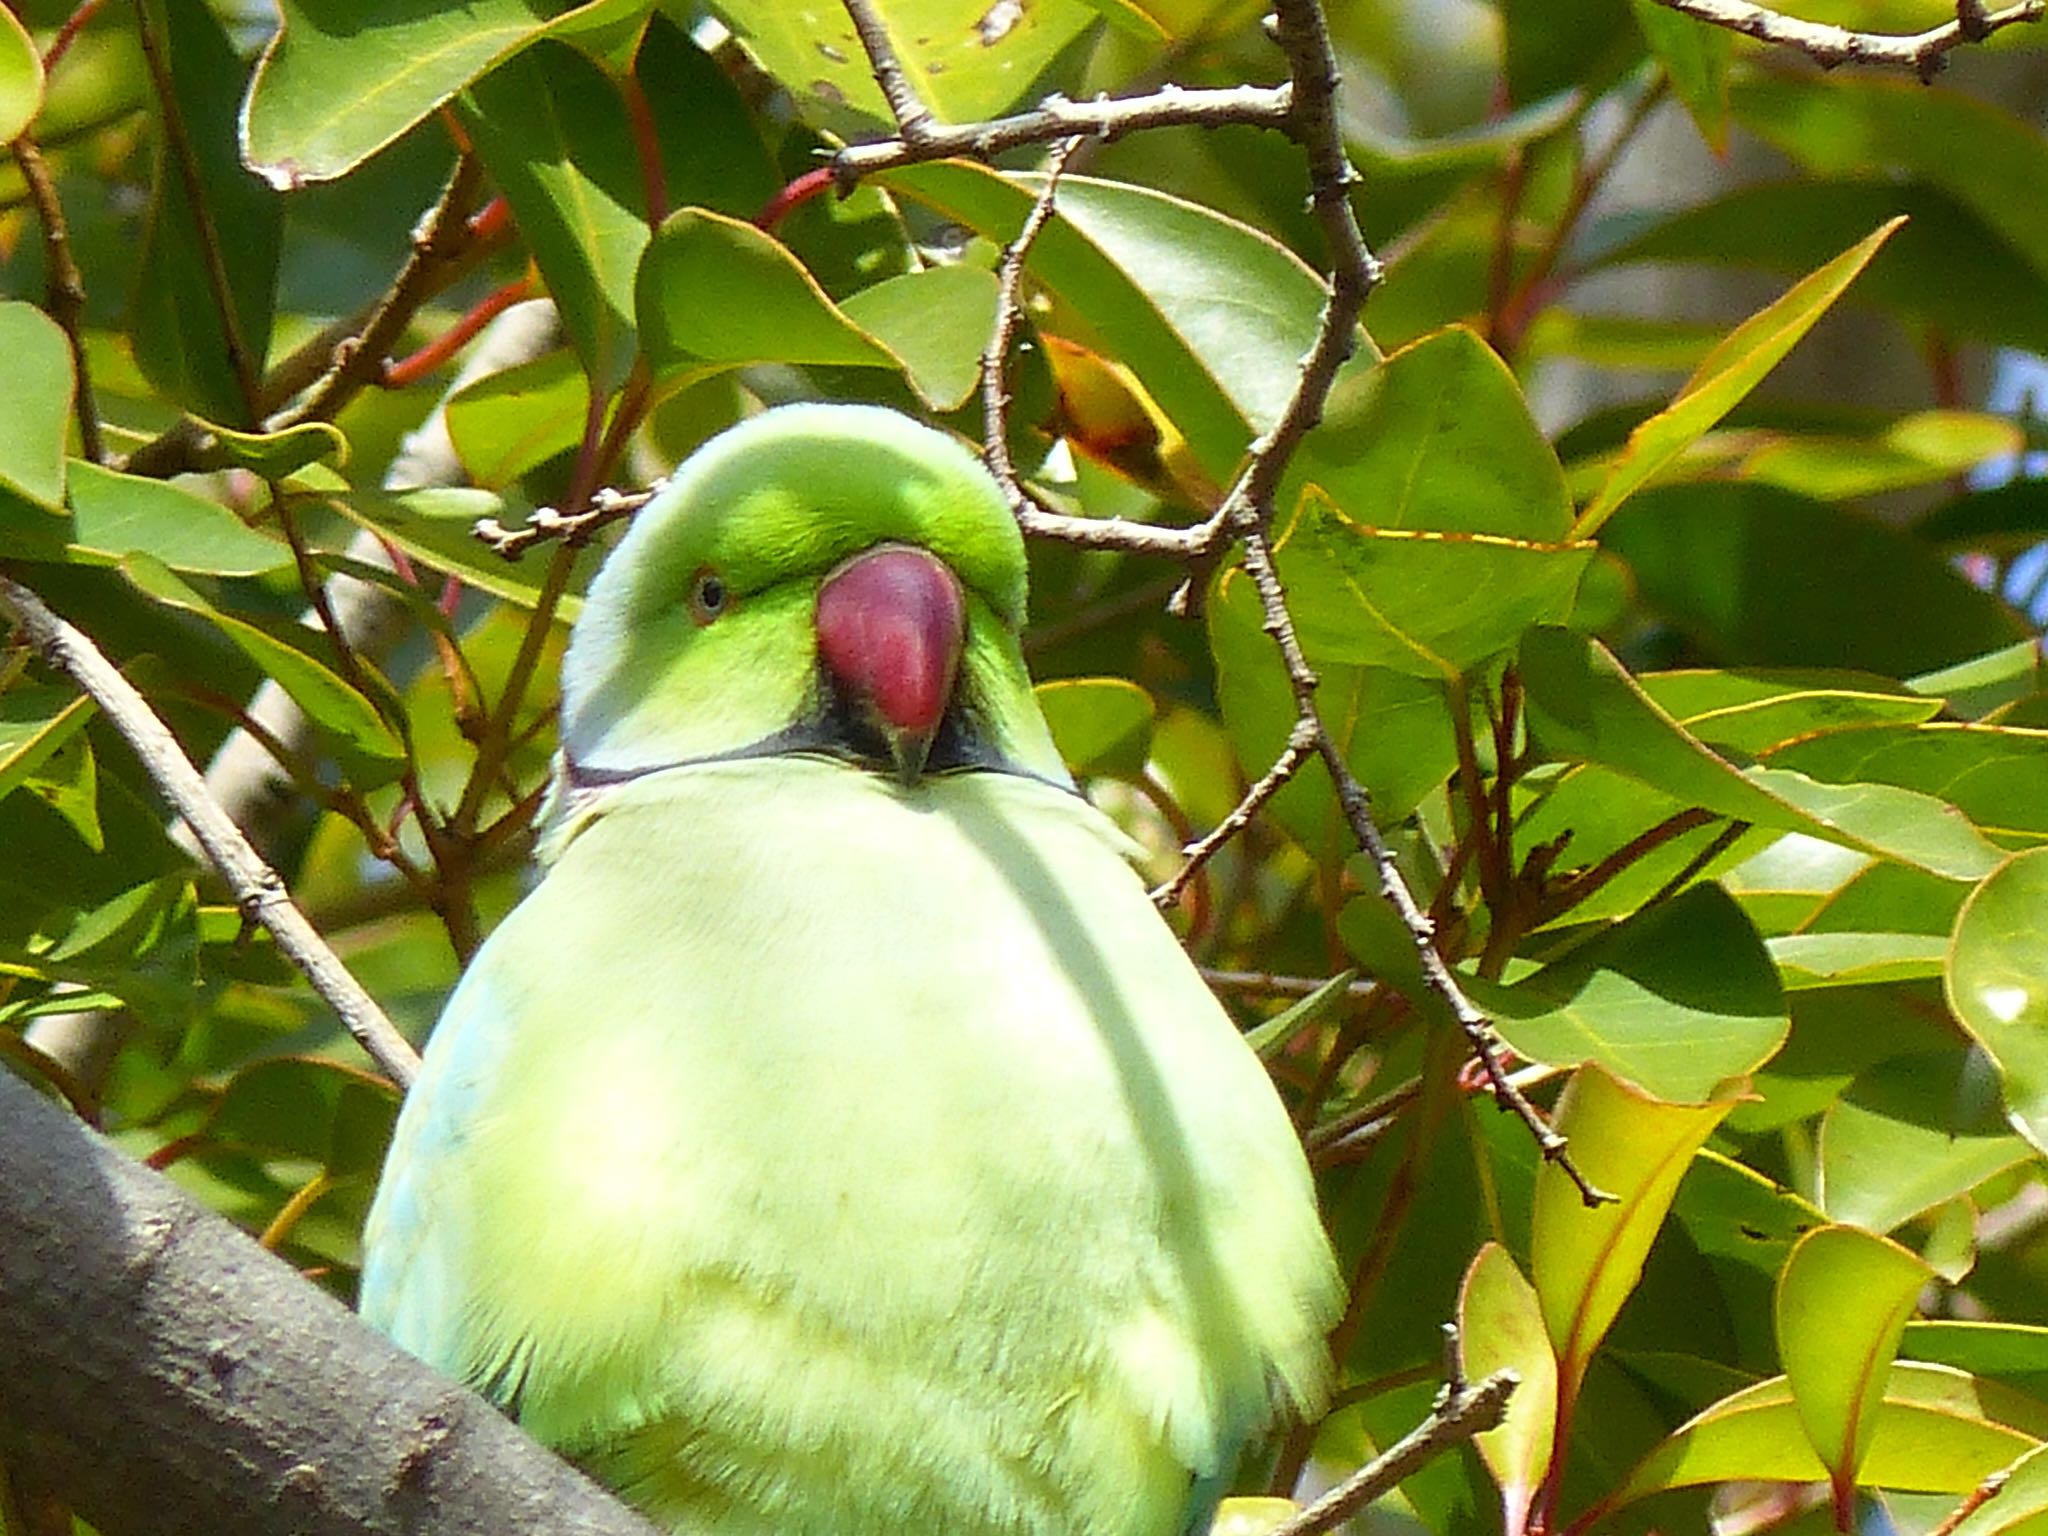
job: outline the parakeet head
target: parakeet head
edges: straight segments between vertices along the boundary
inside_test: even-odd
[[[809,403],[771,410],[717,437],[692,456],[634,522],[593,582],[563,663],[562,768],[567,789],[594,788],[660,768],[713,759],[796,753],[829,754],[913,783],[920,775],[981,767],[1069,783],[1033,697],[1018,644],[1027,584],[1024,545],[1000,492],[973,456],[952,438],[884,408]]]

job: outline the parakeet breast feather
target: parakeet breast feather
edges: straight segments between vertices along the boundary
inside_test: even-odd
[[[1314,1401],[1337,1288],[1298,1146],[1261,1069],[1154,912],[1111,824],[1074,795],[1018,775],[972,772],[907,787],[821,759],[783,758],[668,769],[610,791],[574,830],[539,888],[492,936],[450,1003],[404,1115],[367,1236],[364,1313],[415,1351],[510,1401],[537,1436],[583,1456],[678,1529],[1175,1533],[1194,1479],[1217,1477],[1278,1397]]]

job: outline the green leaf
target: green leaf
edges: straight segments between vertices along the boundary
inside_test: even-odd
[[[2003,418],[1962,411],[1925,411],[1899,418],[1875,438],[1813,435],[1785,436],[1748,455],[1739,472],[1744,478],[1820,499],[1843,500],[1942,483],[1964,474],[1989,459],[2020,452],[2025,438],[2016,424]]]
[[[1826,1468],[1833,1492],[1838,1529],[1848,1529],[1859,1472],[1869,1454],[1897,1343],[1919,1292],[1934,1273],[1917,1255],[1885,1239],[1853,1227],[1830,1224],[1807,1233],[1794,1248],[1778,1281],[1774,1311],[1780,1354],[1799,1419],[1809,1443]]]
[[[1708,658],[1734,665],[1854,668],[1900,678],[1964,660],[2027,637],[2025,627],[1994,594],[1974,588],[1944,559],[1911,536],[1847,509],[1762,485],[1710,483],[1667,486],[1636,496],[1608,528],[1602,545],[1631,564],[1644,607],[1689,635]]]
[[[633,67],[655,128],[670,209],[694,205],[739,218],[750,218],[759,213],[783,185],[784,178],[764,143],[756,121],[737,82],[683,28],[658,11],[651,18]]]
[[[1545,1332],[1538,1296],[1503,1247],[1490,1241],[1479,1250],[1466,1274],[1459,1296],[1458,1325],[1462,1367],[1467,1379],[1477,1381],[1503,1369],[1513,1370],[1519,1378],[1501,1425],[1476,1437],[1475,1444],[1500,1490],[1506,1536],[1523,1536],[1534,1497],[1550,1467],[1555,1433],[1558,1395],[1557,1361]]]
[[[1157,710],[1149,694],[1136,684],[1117,678],[1070,678],[1039,684],[1034,692],[1062,756],[1072,772],[1081,777],[1106,776],[1134,779],[1144,771]]]
[[[269,1158],[305,1159],[321,1165],[333,1176],[373,1173],[381,1162],[398,1106],[396,1093],[386,1081],[370,1073],[329,1060],[306,1057],[264,1059],[237,1072],[230,1079],[201,1134],[216,1143]]]
[[[1734,40],[1729,30],[1702,22],[1647,0],[1629,0],[1635,20],[1663,68],[1675,95],[1684,105],[1709,147],[1717,154],[1726,153],[1729,104],[1728,75]]]
[[[73,401],[74,369],[69,345],[62,330],[35,306],[17,301],[0,302],[0,484],[49,509],[62,506],[67,425]]]
[[[1537,1176],[1531,1240],[1534,1282],[1546,1328],[1558,1356],[1561,1398],[1573,1399],[1592,1355],[1641,1276],[1643,1264],[1692,1157],[1732,1107],[1732,1099],[1692,1107],[1662,1103],[1625,1084],[1595,1064],[1576,1070],[1559,1100],[1554,1118],[1578,1169],[1593,1185],[1618,1197],[1614,1202],[1588,1208],[1572,1180],[1553,1162],[1545,1162]]]
[[[503,370],[487,373],[458,389],[449,399],[446,415],[449,434],[463,466],[477,486],[493,491],[506,489],[539,465],[578,446],[589,414],[590,382],[579,359],[566,349],[559,349]]]
[[[1905,79],[1844,77],[1822,92],[1792,80],[1759,72],[1745,78],[1732,92],[1731,107],[1738,122],[1815,174],[1830,176],[1908,173],[1942,188],[2004,236],[2013,249],[2048,271],[2048,213],[2034,200],[2009,196],[2010,187],[2040,185],[2048,175],[2048,146],[2034,125],[1995,105],[1959,91],[1928,91]]]
[[[1771,958],[1778,968],[1782,984],[1787,990],[1842,985],[1868,985],[1942,975],[1946,963],[1947,941],[1942,935],[1916,933],[1840,931],[1775,935],[1766,941]]]
[[[942,122],[967,122],[999,115],[1024,101],[1053,60],[1098,22],[1098,9],[1082,0],[1034,0],[1031,5],[991,6],[984,0],[901,0],[877,11],[912,89]],[[721,0],[712,8],[742,38],[763,69],[799,97],[807,113],[836,131],[867,139],[893,122],[850,21],[838,10],[810,11],[773,0]]]
[[[1646,228],[1629,220],[1626,239],[1601,251],[1593,265],[1603,268],[1641,261],[1759,268],[1791,276],[1809,270],[1878,221],[1903,213],[1910,220],[1875,258],[1857,284],[1858,301],[1881,308],[1913,324],[1957,337],[2048,351],[2048,282],[2042,267],[1964,203],[1924,181],[1866,177],[1852,180],[1803,179],[1741,188],[1700,204],[1684,206]]]
[[[1996,725],[1964,724],[1935,720],[1918,726],[1868,725],[1789,743],[1769,753],[1766,762],[1846,788],[1890,786],[1943,798],[1986,835],[2006,844],[2026,845],[2048,841],[2048,731]]]
[[[191,614],[213,625],[281,687],[332,740],[357,760],[363,788],[395,778],[398,764],[406,755],[403,747],[371,702],[306,650],[213,606],[149,554],[132,554],[120,562],[121,574],[142,594],[166,606]],[[307,630],[308,643],[317,638]]]
[[[1951,1050],[1905,1056],[1881,1063],[1863,1075],[1823,1115],[1818,1138],[1818,1188],[1821,1202],[1834,1220],[1886,1233],[1952,1199],[1969,1193],[1989,1178],[2030,1158],[2027,1142],[2005,1130],[1988,1091],[1973,1093],[1972,1056]]]
[[[656,379],[703,372],[707,364],[729,367],[765,362],[890,367],[901,365],[880,341],[847,318],[785,246],[748,223],[699,209],[685,209],[671,216],[656,233],[640,265],[637,286],[638,323],[645,357]]]
[[[1693,886],[1666,902],[1648,909],[1510,987],[1468,978],[1467,987],[1520,1056],[1558,1068],[1590,1061],[1658,1099],[1678,1103],[1707,1103],[1725,1082],[1744,1076],[1770,1059],[1790,1029],[1776,975],[1760,939],[1739,906],[1715,884]]]
[[[1712,746],[1754,755],[1800,737],[1863,723],[1896,721],[1917,724],[1941,712],[1940,690],[1911,688],[1865,673],[1756,669],[1728,670],[1696,669],[1642,674],[1635,678],[1643,693],[1690,735]]]
[[[1282,504],[1311,487],[1355,522],[1379,534],[1412,533],[1457,543],[1460,536],[1518,549],[1512,541],[1547,547],[1569,538],[1571,509],[1561,469],[1507,366],[1475,333],[1459,325],[1424,337],[1377,363],[1346,368],[1334,386],[1320,424],[1306,435],[1289,471]],[[1585,564],[1578,547],[1558,569],[1576,573]],[[1498,577],[1467,571],[1490,589]],[[1448,563],[1456,556],[1446,548],[1440,556]]]
[[[1593,501],[1581,513],[1572,531],[1582,538],[1599,529],[1627,499],[1719,421],[1764,378],[1844,292],[1902,220],[1894,219],[1796,284],[1785,295],[1738,327],[1704,360],[1668,408],[1637,427]]]
[[[606,73],[568,45],[544,40],[493,70],[470,88],[463,117],[485,166],[505,196],[574,346],[595,386],[606,394],[623,380],[635,353],[635,277],[649,234],[639,156],[618,90]]]
[[[1354,969],[1346,969],[1324,981],[1315,990],[1245,1034],[1245,1041],[1262,1060],[1271,1061],[1301,1032],[1321,1022],[1347,995],[1359,973]]]
[[[2024,1410],[1995,1385],[1943,1367],[1896,1362],[1889,1371],[1862,1471],[1864,1485],[1909,1491],[1962,1492],[1973,1490],[1982,1478],[2040,1443],[2036,1434],[1998,1418]],[[1665,1489],[1744,1479],[1806,1483],[1826,1481],[1828,1472],[1806,1439],[1788,1380],[1778,1376],[1727,1397],[1679,1428],[1602,1502],[1602,1509],[1614,1509]]]
[[[396,138],[495,64],[548,30],[554,6],[546,0],[453,0],[446,4],[421,5],[415,0],[278,0],[281,26],[266,48],[249,87],[242,123],[242,152],[249,166],[280,190],[341,176]],[[558,17],[553,28],[563,31],[645,11],[648,0],[590,0]]]
[[[227,508],[170,482],[118,473],[83,461],[72,461],[69,477],[72,516],[67,536],[73,551],[93,563],[116,563],[130,555],[146,555],[177,571],[218,575],[257,575],[292,564],[291,549],[282,541],[247,526]]]
[[[1457,761],[1452,718],[1442,684],[1386,668],[1354,665],[1318,657],[1318,707],[1348,765],[1368,791],[1382,824],[1398,820],[1447,779]],[[1210,648],[1217,662],[1219,703],[1243,772],[1253,779],[1267,771],[1286,745],[1297,716],[1291,688],[1276,647],[1262,628],[1263,607],[1249,577],[1235,565],[1222,573],[1205,608]],[[1353,843],[1323,763],[1312,760],[1268,803],[1273,816],[1319,860],[1341,861]]]
[[[1272,238],[1204,207],[1145,188],[1069,175],[1060,182],[1055,213],[1032,248],[1026,271],[1058,301],[1046,327],[1126,364],[1188,443],[1205,474],[1226,481],[1254,436],[1278,419],[1300,376],[1300,361],[1314,341],[1326,290],[1317,273]],[[963,161],[904,168],[875,181],[1000,244],[1015,238],[1043,182],[1035,176],[1008,177]]]
[[[203,433],[203,446],[195,456],[194,468],[202,471],[237,468],[272,482],[284,480],[315,463],[347,464],[348,440],[338,428],[324,421],[308,421],[276,432],[248,433],[206,422],[195,423]]]
[[[1739,771],[1679,727],[1598,642],[1565,629],[1532,629],[1522,645],[1521,670],[1529,701],[1531,730],[1547,752],[1610,765],[1684,802],[1739,820],[1819,837],[1958,879],[1978,879],[1996,863],[1999,855],[1952,808],[1923,794],[1879,784],[1822,784],[1780,767]]]
[[[437,571],[457,576],[467,584],[528,610],[535,606],[543,577],[543,561],[510,562],[491,552],[475,537],[474,526],[480,518],[505,516],[506,504],[492,492],[466,487],[448,487],[401,493],[356,492],[328,503],[358,526],[374,529],[415,560]],[[572,594],[562,599],[561,618],[571,622],[580,610],[580,599]],[[571,586],[580,589],[598,558],[594,551]]]
[[[2037,1149],[2048,1150],[2048,942],[2048,847],[2014,855],[1974,891],[1958,917],[1953,939],[1945,991],[1955,1015],[2000,1069],[2009,1121]]]
[[[0,798],[25,783],[89,721],[95,710],[91,697],[61,688],[16,686],[0,693]]]
[[[28,32],[11,10],[0,8],[0,144],[10,144],[30,127],[42,105],[44,78],[41,56]]]
[[[901,362],[910,384],[927,406],[943,413],[965,405],[978,386],[981,360],[994,328],[999,286],[994,274],[963,265],[946,265],[893,277],[846,298],[841,313],[885,345]]]
[[[160,121],[151,205],[136,268],[132,323],[135,359],[155,387],[208,419],[253,426],[253,391],[269,347],[282,234],[282,207],[275,191],[247,173],[236,153],[237,123],[245,71],[228,36],[203,0],[152,0],[142,9],[173,90],[178,122],[177,133]],[[220,312],[222,285],[229,313]]]

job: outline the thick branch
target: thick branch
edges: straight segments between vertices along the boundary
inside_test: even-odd
[[[83,633],[53,612],[31,590],[0,574],[0,608],[10,613],[50,665],[66,674],[93,698],[134,750],[152,780],[197,837],[208,858],[227,883],[247,921],[261,923],[383,1071],[401,1087],[408,1087],[417,1071],[418,1055],[335,955],[290,898],[282,882],[217,804],[173,735],[134,688]]]
[[[1990,13],[1974,0],[1959,0],[1957,19],[1917,34],[1887,34],[1863,32],[1802,20],[1745,0],[1657,0],[1661,5],[1694,18],[1771,44],[1792,48],[1826,68],[1856,63],[1910,70],[1928,81],[1944,66],[1948,52],[1965,43],[1981,41],[2007,26],[2040,21],[2048,12],[2048,0],[2027,0]]]
[[[649,1536],[653,1528],[526,1437],[486,1404],[363,1327],[342,1306],[230,1225],[116,1150],[15,1078],[0,1071],[0,1431],[0,1457],[25,1467],[107,1536],[186,1530],[230,1536],[489,1536],[540,1531],[588,1536]]]

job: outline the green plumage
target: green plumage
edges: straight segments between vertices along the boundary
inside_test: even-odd
[[[1336,1283],[1294,1133],[1260,1068],[1153,911],[1119,832],[1063,784],[1016,653],[1023,557],[995,489],[950,441],[880,411],[809,407],[776,412],[708,448],[612,557],[571,646],[563,783],[544,881],[488,941],[448,1004],[402,1118],[366,1236],[363,1312],[409,1349],[505,1403],[537,1437],[570,1453],[674,1530],[731,1533],[1173,1533],[1200,1525],[1240,1449],[1276,1408],[1316,1402]],[[968,615],[957,707],[1011,766],[929,774],[909,784],[819,749],[732,756],[821,708],[806,615],[828,570],[877,540],[908,540],[901,487],[924,483],[938,506],[916,538],[963,577]],[[844,531],[763,550],[757,575],[707,551],[702,535],[730,501],[782,484],[791,444],[832,464]],[[661,640],[658,619],[714,557],[734,575],[730,612]],[[737,739],[667,708],[727,691],[787,700],[777,721],[730,709]],[[757,677],[719,663],[778,654],[802,676]],[[734,648],[718,632],[752,608],[778,613]]]

